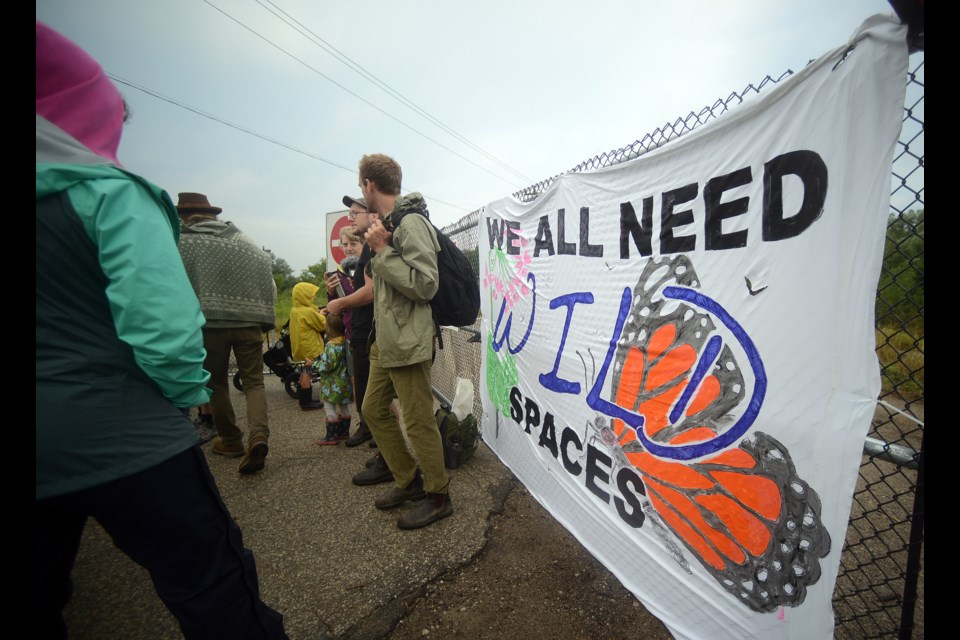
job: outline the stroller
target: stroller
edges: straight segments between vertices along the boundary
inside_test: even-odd
[[[263,361],[270,371],[282,380],[287,394],[294,399],[298,399],[299,379],[305,362],[292,361],[289,330],[289,320],[283,326],[280,333],[280,338],[263,353]],[[243,387],[240,373],[238,370],[233,377],[233,385],[237,390],[242,391]]]

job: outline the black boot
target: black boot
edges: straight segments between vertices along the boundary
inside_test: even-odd
[[[346,417],[340,419],[337,423],[337,429],[335,434],[338,441],[346,441],[349,437],[349,432],[352,421],[352,417]]]
[[[315,444],[319,446],[336,446],[339,441],[336,434],[338,422],[331,422],[329,420],[326,424],[326,433],[324,437],[319,440],[315,441]]]
[[[397,524],[400,529],[416,529],[424,527],[453,513],[452,504],[448,493],[427,493],[426,498],[415,508],[401,515],[398,519]]]
[[[323,403],[319,401],[314,401],[312,398],[312,387],[308,388],[302,388],[298,389],[298,397],[301,410],[306,411],[322,409],[323,407]]]
[[[348,438],[345,444],[346,447],[354,447],[359,445],[373,437],[365,421],[361,419],[357,432],[352,436]]]
[[[197,432],[198,438],[201,444],[205,444],[214,438],[217,434],[214,424],[212,414],[199,413],[193,423]]]

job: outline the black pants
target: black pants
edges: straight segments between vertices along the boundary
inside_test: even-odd
[[[70,577],[87,517],[93,517],[102,525],[119,549],[149,571],[158,595],[178,621],[186,639],[286,639],[281,615],[261,602],[253,552],[243,547],[242,534],[223,502],[199,444],[145,471],[90,489],[39,501],[35,505],[34,612],[37,638],[66,638],[67,632],[61,613],[72,591]]]
[[[356,396],[355,401],[357,409],[357,414],[362,418],[362,404],[366,391],[370,369],[368,345],[366,340],[354,338],[350,343],[350,347],[354,365],[354,377],[356,389]]]

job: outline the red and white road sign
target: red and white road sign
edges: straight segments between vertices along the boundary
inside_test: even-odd
[[[347,215],[348,210],[331,212],[326,214],[326,227],[328,231],[327,266],[327,270],[330,271],[344,259],[345,255],[341,247],[339,237],[342,229],[350,225],[349,219]]]

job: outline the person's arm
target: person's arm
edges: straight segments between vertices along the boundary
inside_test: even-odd
[[[326,329],[326,316],[314,307],[306,315],[307,324],[318,333],[324,332]]]
[[[373,281],[371,277],[365,273],[364,276],[364,286],[353,293],[341,298],[330,300],[327,305],[327,311],[332,314],[336,315],[340,314],[345,310],[365,306],[372,303],[374,298],[373,293]]]
[[[143,185],[125,179],[92,181],[72,187],[68,194],[98,250],[100,266],[109,280],[106,290],[118,337],[130,346],[138,366],[157,384],[164,395],[179,408],[198,406],[209,402],[210,390],[206,387],[211,375],[203,369],[205,353],[201,328],[206,321],[187,275],[176,244],[176,236],[165,203]]]
[[[387,233],[378,219],[370,226],[375,238],[370,247],[377,252],[370,263],[373,270],[388,284],[410,299],[419,302],[429,302],[437,292],[439,280],[437,257],[439,249],[431,224],[424,216],[412,214],[405,217],[402,222],[393,232],[393,245],[378,243],[379,236]]]

